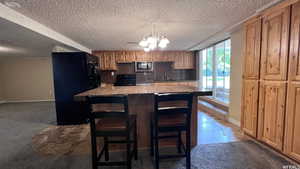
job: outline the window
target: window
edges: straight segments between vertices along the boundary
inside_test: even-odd
[[[226,103],[229,103],[230,76],[230,66],[231,48],[230,39],[228,39],[210,47],[204,49],[200,51],[200,62],[199,66],[200,74],[200,81],[203,88],[209,89],[214,91],[213,99]]]
[[[212,59],[213,53],[211,52],[213,52],[212,48],[208,48],[208,49],[203,50],[202,57],[203,61],[202,70],[202,83],[204,88],[208,89],[212,89],[213,87],[213,69],[212,65],[213,61]]]

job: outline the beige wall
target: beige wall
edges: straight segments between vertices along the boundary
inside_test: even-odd
[[[243,42],[244,44],[243,37],[243,29],[241,29],[236,31],[231,34],[231,84],[229,112],[229,121],[240,124],[241,114],[241,103],[242,87],[242,83],[243,63],[243,54],[242,56],[243,50]]]
[[[3,83],[0,75],[0,103],[4,101],[3,88],[2,82]],[[1,64],[0,62],[0,66],[1,68]]]
[[[29,57],[20,57],[16,58],[6,58],[1,60],[0,74],[2,86],[2,91],[5,101],[23,101],[46,100],[53,100],[54,97],[53,90],[52,62],[51,57],[41,57],[37,58]]]

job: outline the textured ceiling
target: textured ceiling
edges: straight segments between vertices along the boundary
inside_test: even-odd
[[[184,50],[190,48],[214,34],[246,18],[254,13],[258,9],[273,0],[13,0],[14,1],[20,3],[22,7],[15,10],[41,23],[91,49],[107,50],[120,49],[139,49],[138,45],[134,44],[128,44],[128,42],[136,42],[149,33],[151,29],[151,23],[155,23],[157,28],[160,32],[165,33],[171,42],[168,48],[170,50]],[[12,0],[0,0],[0,2],[8,1]]]
[[[52,51],[55,46],[60,46],[65,47],[71,49],[56,41],[48,38],[35,32],[29,30],[21,26],[6,20],[0,18],[0,62],[2,60],[1,59],[5,59],[8,57],[22,57],[26,56],[31,57],[46,57],[50,56]]]

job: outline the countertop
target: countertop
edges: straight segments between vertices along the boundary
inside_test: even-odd
[[[121,95],[140,95],[144,94],[165,93],[194,93],[194,95],[199,96],[208,96],[212,95],[212,91],[207,90],[200,88],[196,86],[184,85],[185,84],[179,85],[166,85],[164,84],[160,85],[154,84],[150,84],[148,85],[128,86],[111,86],[101,87],[94,89],[75,95],[75,98],[80,98],[88,96],[100,96]]]

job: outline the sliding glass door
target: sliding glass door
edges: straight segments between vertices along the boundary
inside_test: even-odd
[[[230,76],[230,66],[231,48],[230,39],[229,39],[212,46],[204,49],[200,51],[200,61],[199,68],[200,76],[199,78],[201,82],[203,88],[210,89],[214,91],[213,99],[226,103],[229,103]]]

